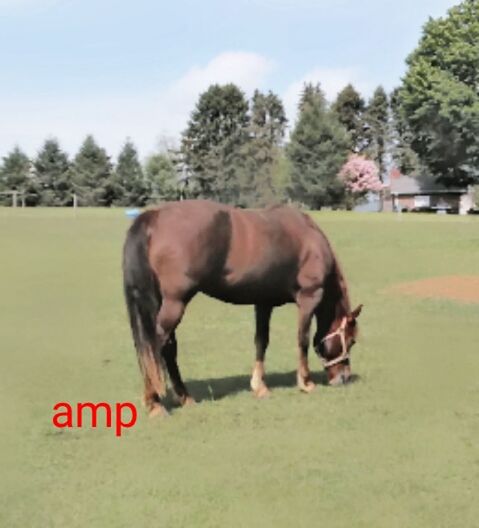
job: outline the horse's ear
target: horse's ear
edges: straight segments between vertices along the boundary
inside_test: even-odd
[[[356,319],[360,314],[364,305],[360,304],[352,311],[348,317],[349,321],[352,321]]]

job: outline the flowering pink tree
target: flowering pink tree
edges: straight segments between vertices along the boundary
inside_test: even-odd
[[[339,172],[339,178],[343,181],[350,205],[356,203],[365,197],[369,193],[376,193],[383,190],[383,185],[379,177],[379,169],[375,162],[367,159],[363,156],[352,154]]]

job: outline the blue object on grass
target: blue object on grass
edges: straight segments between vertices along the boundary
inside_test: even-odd
[[[140,214],[140,210],[135,208],[133,209],[129,209],[125,210],[125,215],[130,218],[135,218]]]

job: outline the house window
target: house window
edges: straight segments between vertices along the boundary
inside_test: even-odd
[[[414,199],[414,207],[417,208],[423,208],[430,207],[430,196],[426,195],[422,196],[415,196]]]

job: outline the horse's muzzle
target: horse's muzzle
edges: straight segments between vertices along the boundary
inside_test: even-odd
[[[331,386],[338,386],[343,385],[349,382],[351,377],[351,370],[349,365],[344,365],[335,372],[333,376],[329,378],[328,384]]]

